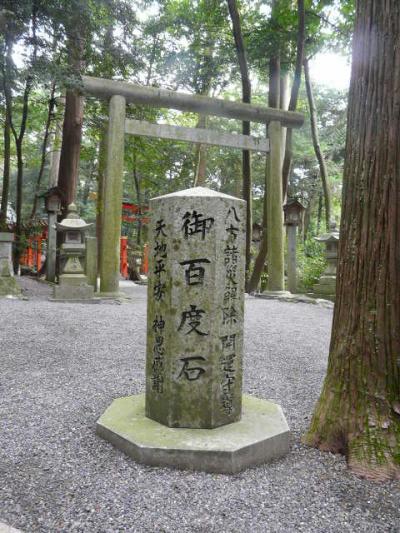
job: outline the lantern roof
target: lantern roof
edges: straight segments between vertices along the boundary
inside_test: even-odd
[[[61,222],[56,224],[57,229],[61,231],[68,231],[73,230],[84,231],[88,229],[88,228],[94,224],[90,223],[88,224],[82,219],[81,219],[78,213],[76,205],[72,202],[68,207],[67,215]]]
[[[337,228],[336,222],[334,220],[330,222],[330,230],[329,232],[318,237],[315,237],[315,240],[321,242],[335,242],[339,241],[340,234]]]
[[[283,207],[283,208],[285,211],[293,209],[298,209],[301,213],[304,209],[305,211],[305,206],[296,198],[290,198],[292,199],[288,199],[286,203]]]

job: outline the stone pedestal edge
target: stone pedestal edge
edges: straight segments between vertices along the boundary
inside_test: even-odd
[[[140,463],[149,465],[227,474],[235,474],[249,467],[265,463],[284,456],[289,452],[290,431],[281,408],[277,404],[249,396],[243,396],[243,412],[241,421],[210,430],[202,429],[170,428],[147,418],[144,413],[144,395],[117,398],[98,420],[96,427],[97,434]]]

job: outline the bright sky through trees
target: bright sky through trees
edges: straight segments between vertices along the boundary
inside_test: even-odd
[[[343,55],[331,52],[324,52],[316,55],[310,62],[311,75],[314,82],[318,84],[341,90],[349,88],[350,74],[351,65],[347,58]]]

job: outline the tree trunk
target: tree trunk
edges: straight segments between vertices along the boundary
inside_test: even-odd
[[[318,197],[318,202],[317,221],[317,226],[316,230],[318,236],[319,235],[321,226],[322,216],[322,212],[323,202],[322,193],[320,190]]]
[[[48,188],[56,187],[58,180],[59,169],[60,161],[61,150],[62,134],[62,129],[63,123],[62,116],[58,116],[55,120],[53,130],[50,135],[49,144],[51,144],[50,160],[49,165],[49,169]],[[64,96],[57,98],[57,107],[61,107],[62,110],[65,104],[65,100]],[[58,115],[59,111],[57,111],[57,115]]]
[[[321,150],[317,122],[317,113],[314,99],[312,86],[310,77],[309,64],[308,59],[304,59],[304,65],[305,83],[309,107],[312,139],[315,154],[319,164],[320,174],[324,196],[325,212],[325,222],[326,230],[329,231],[331,216],[331,203],[327,171],[325,160]]]
[[[304,0],[298,0],[298,22],[297,45],[296,61],[294,77],[289,106],[289,111],[295,111],[297,107],[298,95],[301,82],[301,76],[304,54],[305,32],[305,13]],[[283,161],[282,178],[283,202],[284,204],[286,202],[288,186],[292,163],[292,129],[288,128],[286,135],[286,141],[285,156]]]
[[[71,202],[75,202],[79,169],[79,165],[82,131],[84,102],[84,98],[75,90],[70,89],[66,91],[64,121],[58,181],[58,186],[64,192],[63,207],[64,215],[68,206]],[[83,58],[86,34],[87,29],[82,25],[82,21],[77,20],[75,24],[67,29],[69,53],[69,64],[75,76],[80,76],[85,65]]]
[[[51,119],[52,121],[55,105],[55,98],[54,100],[56,86],[55,82],[52,82],[51,89],[48,106],[48,113],[46,121],[45,130],[42,144],[41,157],[41,162],[38,174],[32,208],[31,212],[30,219],[33,220],[36,214],[38,199],[40,191],[41,182],[44,171],[47,155],[47,150],[48,142],[50,131]]]
[[[9,196],[10,174],[11,145],[11,124],[10,126],[11,116],[9,107],[6,103],[5,115],[4,134],[4,152],[3,175],[2,196],[1,200],[0,217],[0,232],[6,224],[7,220],[8,200]]]
[[[15,140],[17,157],[17,169],[16,192],[16,219],[15,242],[15,251],[13,260],[14,266],[14,272],[17,273],[19,268],[19,261],[22,251],[22,213],[23,191],[23,179],[24,165],[22,149],[23,143],[23,139],[25,134],[28,115],[28,105],[29,97],[32,86],[33,80],[31,76],[26,79],[26,83],[23,98],[22,114],[20,128],[18,135],[11,122],[11,125]]]
[[[241,74],[242,92],[242,101],[245,103],[251,103],[251,85],[249,76],[247,60],[241,28],[240,17],[236,0],[227,0],[232,24],[237,56]],[[252,233],[252,191],[251,168],[251,159],[249,150],[243,150],[242,157],[243,199],[247,202],[246,209],[246,257],[245,261],[246,289],[247,291],[250,272]],[[242,122],[242,133],[249,136],[251,132],[250,122]]]
[[[355,31],[353,41],[353,59],[350,90],[343,191],[343,205],[336,299],[327,375],[305,442],[321,449],[346,454],[350,469],[360,476],[378,480],[400,477],[400,297],[400,148],[399,141],[400,119],[400,3],[396,0],[379,1],[363,0],[357,2]]]
[[[76,196],[77,182],[79,167],[80,149],[81,143],[83,116],[83,98],[73,90],[67,90],[63,128],[63,132],[59,172],[58,185],[64,194],[65,202],[63,206],[64,211],[70,203],[75,201]]]

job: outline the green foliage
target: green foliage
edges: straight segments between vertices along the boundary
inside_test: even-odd
[[[212,95],[237,100],[241,98],[240,79],[226,0],[142,0],[134,3],[126,0],[81,0],[3,1],[0,11],[0,64],[4,66],[5,38],[9,35],[17,52],[13,57],[12,73],[13,117],[18,125],[21,116],[23,91],[28,74],[33,76],[34,83],[30,97],[27,127],[23,148],[24,161],[23,218],[29,217],[39,168],[51,81],[58,80],[57,96],[65,87],[78,84],[73,60],[79,59],[79,47],[83,46],[80,69],[86,74],[110,78],[125,79],[138,83]],[[124,198],[145,205],[150,197],[192,186],[195,172],[195,146],[186,143],[126,136]],[[296,1],[277,0],[271,17],[272,2],[250,0],[239,4],[253,87],[252,102],[262,104],[266,102],[266,69],[270,55],[280,48],[283,69],[290,70],[293,64],[297,29]],[[322,149],[327,158],[335,215],[339,216],[345,129],[345,96],[334,91],[315,87],[315,93],[319,116]],[[92,221],[95,217],[98,167],[98,150],[102,127],[107,115],[106,103],[86,98],[78,189],[78,202],[85,217]],[[307,51],[311,54],[330,43],[345,42],[345,29],[350,27],[353,10],[351,1],[306,0]],[[309,122],[306,117],[305,126],[295,133],[293,178],[290,187],[290,195],[300,197],[308,206],[316,227],[318,215],[318,203],[321,187],[310,135]],[[241,152],[234,149],[211,147],[207,149],[207,184],[229,194],[239,195],[241,190]],[[129,105],[128,113],[132,118],[196,127],[198,115]],[[253,215],[255,223],[262,220],[265,173],[265,156],[254,152],[251,156],[253,188]],[[241,122],[210,116],[208,127],[234,133],[241,133]],[[10,202],[15,206],[15,181],[16,167],[15,146],[12,141]],[[48,166],[51,148],[49,144],[40,193],[48,188]],[[252,124],[252,135],[265,136],[264,125]],[[32,35],[32,7],[36,4],[36,41]],[[299,110],[307,114],[305,95],[300,93]],[[0,106],[0,126],[4,125],[4,106]],[[50,126],[52,130],[58,117],[54,116]],[[5,101],[0,91],[0,103]],[[57,114],[64,111],[58,106]],[[0,79],[5,69],[0,69]]]
[[[305,242],[298,242],[297,249],[298,286],[299,290],[305,292],[309,291],[312,287],[319,279],[326,266],[326,261],[324,255],[324,246],[316,241],[312,238],[308,238]]]

